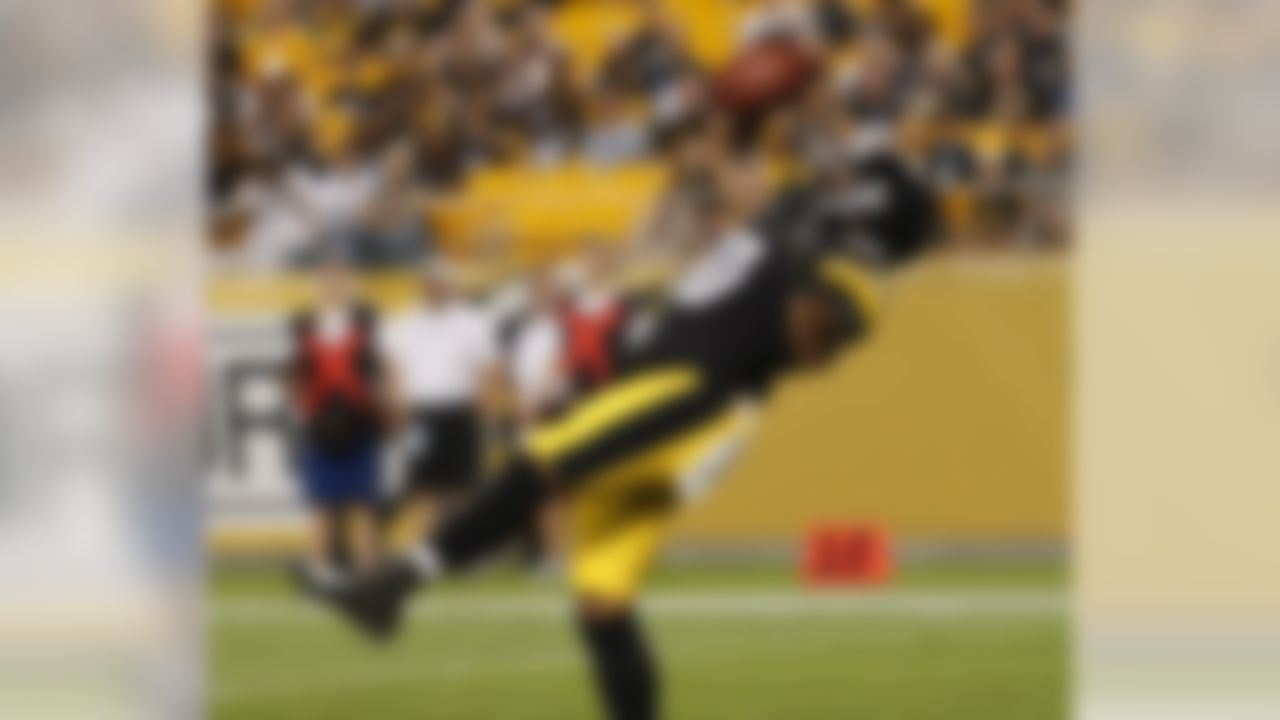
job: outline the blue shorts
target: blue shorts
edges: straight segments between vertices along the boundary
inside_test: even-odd
[[[330,505],[352,503],[375,503],[379,496],[380,463],[377,442],[371,442],[361,447],[341,453],[330,453],[311,447],[300,448],[299,465],[303,487],[307,500],[313,505]]]

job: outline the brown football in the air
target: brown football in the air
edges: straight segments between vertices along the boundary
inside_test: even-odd
[[[817,74],[820,65],[811,53],[796,43],[784,39],[761,43],[747,48],[732,59],[714,78],[712,87],[713,97],[720,106],[735,112],[750,113],[765,111],[794,100]]]

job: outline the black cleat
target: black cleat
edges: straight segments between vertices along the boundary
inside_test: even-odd
[[[390,640],[400,628],[407,602],[413,591],[421,584],[421,580],[410,566],[400,560],[390,563],[369,577],[354,581],[336,589],[322,591],[319,596],[371,638],[381,641]]]

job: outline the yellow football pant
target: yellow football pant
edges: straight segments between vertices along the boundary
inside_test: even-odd
[[[574,592],[593,598],[625,603],[633,599],[659,552],[670,521],[683,498],[699,492],[720,473],[744,444],[754,420],[753,407],[713,388],[695,367],[675,366],[635,375],[587,400],[563,418],[533,432],[525,444],[530,455],[568,489],[570,578]]]

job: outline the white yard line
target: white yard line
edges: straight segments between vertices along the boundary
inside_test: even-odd
[[[398,687],[408,684],[417,686],[465,681],[472,678],[509,675],[524,676],[586,669],[584,658],[576,648],[568,651],[533,648],[531,652],[458,658],[438,657],[406,663],[382,664],[367,669],[347,666],[337,673],[309,673],[239,679],[233,682],[216,682],[209,697],[215,704],[228,705],[247,703],[262,704],[305,696],[344,695],[365,690]],[[712,647],[681,651],[681,665],[710,665],[733,661],[737,657],[736,650]],[[805,648],[813,650],[813,641],[809,641]]]
[[[210,699],[217,704],[257,703],[303,696],[314,697],[327,694],[347,694],[358,691],[434,681],[457,681],[480,675],[490,676],[508,674],[526,675],[537,672],[561,671],[581,663],[579,655],[544,651],[534,656],[501,657],[431,658],[411,663],[383,664],[368,668],[346,667],[338,674],[306,673],[215,683]]]
[[[908,591],[807,593],[782,591],[682,592],[673,591],[652,593],[642,602],[645,612],[659,617],[707,619],[720,618],[797,618],[857,615],[938,616],[994,615],[1001,616],[1046,616],[1064,613],[1069,608],[1066,596],[1061,592],[1030,590],[972,591]],[[570,609],[566,598],[517,596],[508,598],[480,597],[421,598],[412,605],[412,616],[421,619],[535,619],[564,617]],[[222,598],[211,604],[212,618],[221,621],[269,621],[312,620],[322,615],[322,611],[296,598]]]
[[[1062,616],[1069,608],[1065,593],[1031,590],[969,591],[904,591],[807,593],[779,591],[669,591],[649,594],[643,605],[647,615],[669,619],[784,619],[790,621],[847,616],[1042,618]],[[217,683],[209,698],[216,704],[269,703],[304,695],[345,694],[358,691],[434,681],[461,681],[477,675],[559,672],[582,663],[579,655],[550,649],[524,654],[508,654],[498,657],[443,658],[345,669],[330,678],[311,674],[264,677]],[[561,621],[571,612],[567,599],[550,595],[527,597],[447,597],[420,599],[411,608],[415,620],[433,621],[524,619]],[[294,597],[252,598],[222,598],[210,604],[211,617],[221,623],[309,623],[336,622],[324,610]],[[726,659],[723,653],[707,649],[703,661]]]

